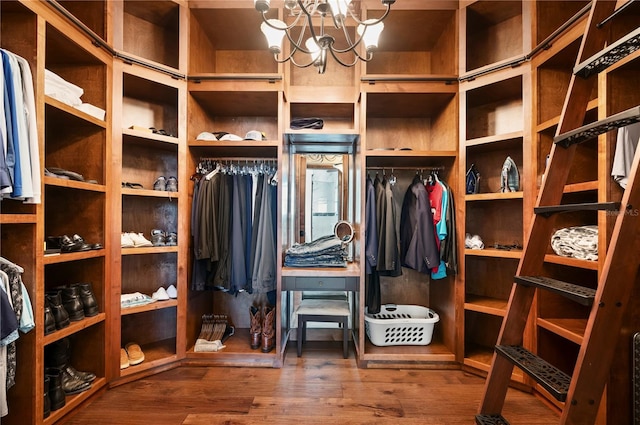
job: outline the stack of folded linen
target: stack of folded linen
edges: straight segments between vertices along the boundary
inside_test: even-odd
[[[553,235],[551,241],[551,245],[555,253],[560,256],[569,257],[585,260],[598,261],[598,227],[595,225],[585,225],[559,229]]]
[[[290,267],[346,267],[347,252],[343,242],[334,235],[328,235],[311,242],[303,244],[295,244],[286,251],[284,265]]]
[[[104,120],[106,111],[89,103],[85,103],[80,99],[84,92],[83,88],[67,81],[50,70],[45,69],[45,95],[49,96],[66,104],[82,111],[100,120]]]
[[[149,304],[156,301],[156,300],[149,296],[145,294],[138,292],[133,292],[135,293],[121,294],[121,308],[125,308],[132,307]]]

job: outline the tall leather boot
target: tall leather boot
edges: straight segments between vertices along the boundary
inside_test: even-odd
[[[50,306],[48,302],[45,300],[44,314],[45,318],[45,325],[44,334],[47,335],[54,332],[56,329],[56,323]]]
[[[84,312],[84,317],[93,317],[99,313],[99,309],[97,301],[92,290],[92,287],[90,283],[78,283],[71,286],[77,286],[79,291],[79,295],[83,306]]]
[[[55,325],[57,329],[61,329],[69,326],[70,322],[69,316],[62,303],[61,293],[58,289],[53,291],[46,291],[46,298],[48,302],[55,321]]]
[[[251,349],[256,349],[260,348],[261,342],[262,328],[262,324],[261,311],[258,307],[252,306],[250,308],[250,327]]]
[[[46,418],[50,416],[51,408],[51,401],[49,395],[50,378],[49,376],[45,376],[44,381],[44,401],[43,418]]]
[[[262,345],[261,350],[263,353],[267,353],[271,351],[275,346],[275,314],[276,312],[274,307],[264,306],[263,309],[262,339]]]
[[[45,366],[59,369],[73,378],[84,382],[91,383],[96,379],[96,375],[91,372],[85,372],[76,370],[71,364],[70,360],[71,356],[71,349],[69,337],[65,337],[46,346],[45,349]]]
[[[68,337],[66,337],[45,346],[45,363],[46,367],[51,368],[62,369],[69,363],[70,357],[70,342]]]
[[[57,410],[65,406],[66,402],[65,393],[62,387],[62,376],[60,370],[56,368],[47,368],[45,371],[46,375],[49,379],[49,386],[48,391],[50,402],[50,407],[51,411]]]
[[[81,300],[78,286],[72,286],[70,287],[65,287],[61,289],[61,293],[62,301],[64,307],[68,314],[71,321],[78,321],[84,319],[84,308]]]

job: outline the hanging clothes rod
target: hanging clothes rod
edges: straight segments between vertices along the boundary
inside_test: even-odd
[[[388,167],[367,167],[366,169],[367,171],[378,170],[386,171],[389,170],[401,170],[422,171],[442,171],[446,169],[444,166],[419,167],[413,167],[401,166],[399,167],[392,166]]]
[[[225,162],[271,162],[276,162],[279,161],[275,158],[263,158],[241,157],[201,157],[198,161],[212,161],[224,163]]]

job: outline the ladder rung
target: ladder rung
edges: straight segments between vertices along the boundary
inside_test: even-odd
[[[566,398],[571,379],[568,375],[549,363],[520,346],[503,346],[497,345],[495,348],[496,352],[502,355],[529,375],[559,401],[564,402]]]
[[[542,215],[549,216],[553,214],[566,212],[596,210],[613,211],[619,209],[621,203],[617,202],[606,202],[602,203],[589,203],[567,204],[552,206],[534,207],[534,213]]]
[[[476,425],[510,425],[501,415],[497,414],[487,415],[489,414],[480,414],[475,417],[476,421]]]
[[[571,145],[584,142],[594,138],[603,133],[635,123],[640,121],[640,106],[636,106],[625,111],[613,115],[604,119],[578,128],[554,137],[554,143],[566,148]]]
[[[574,69],[574,74],[583,78],[587,78],[592,75],[599,73],[629,55],[640,49],[640,28],[637,29],[628,34],[579,64]]]
[[[580,304],[587,306],[592,306],[596,291],[593,289],[557,280],[549,277],[533,276],[516,276],[515,281],[519,284],[541,288],[557,293]]]

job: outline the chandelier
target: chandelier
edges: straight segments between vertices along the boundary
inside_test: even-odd
[[[369,62],[373,57],[373,52],[377,48],[379,37],[384,27],[383,20],[388,16],[391,6],[396,0],[380,0],[386,8],[381,18],[360,20],[350,7],[352,0],[284,0],[284,6],[292,18],[292,22],[288,24],[278,19],[268,19],[266,15],[270,8],[270,0],[254,0],[254,4],[257,11],[261,12],[262,20],[261,29],[267,39],[269,49],[274,55],[276,62],[283,63],[290,60],[297,67],[304,68],[314,65],[320,74],[325,73],[329,54],[341,65],[347,67],[353,66],[359,61]],[[335,28],[342,31],[346,46],[337,48],[333,36],[325,32],[325,20],[329,15]],[[282,42],[285,35],[290,42],[291,48],[287,57],[278,57],[282,52]],[[346,23],[350,17],[357,25],[355,38],[350,35]],[[308,55],[304,62],[297,62],[293,56],[298,52]],[[367,54],[358,53],[358,48],[362,43]],[[319,24],[319,28],[314,27],[314,18]],[[297,31],[297,36],[293,35]]]

